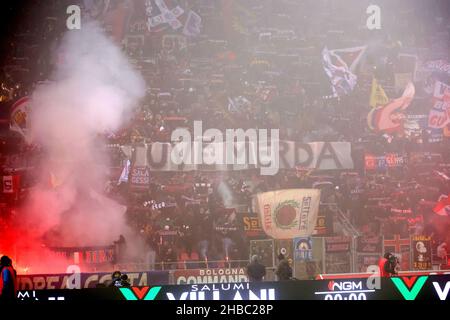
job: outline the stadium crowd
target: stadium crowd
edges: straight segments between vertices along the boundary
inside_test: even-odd
[[[374,77],[392,99],[400,96],[404,88],[397,86],[395,74],[410,71],[398,54],[413,52],[424,61],[440,59],[450,61],[448,46],[448,12],[439,11],[439,5],[421,8],[419,0],[415,9],[399,11],[395,19],[384,11],[386,24],[381,30],[371,31],[357,26],[364,25],[366,0],[357,6],[344,8],[353,19],[343,19],[331,14],[347,4],[333,3],[332,8],[327,8],[328,1],[276,1],[256,1],[235,1],[233,24],[229,23],[221,2],[195,1],[193,7],[202,17],[202,31],[195,39],[165,30],[151,34],[141,30],[138,23],[129,23],[120,44],[147,82],[147,96],[121,131],[105,135],[104,140],[111,157],[111,180],[104,190],[109,196],[126,205],[128,222],[148,243],[148,253],[142,260],[151,264],[165,263],[165,268],[184,268],[183,261],[199,261],[187,266],[193,268],[209,263],[208,267],[225,266],[228,261],[249,261],[249,240],[242,222],[244,216],[255,216],[251,196],[259,192],[289,188],[322,188],[320,215],[326,215],[327,227],[326,236],[337,234],[335,213],[326,204],[335,203],[361,233],[389,236],[431,235],[436,248],[444,243],[450,244],[449,219],[432,212],[440,196],[450,194],[450,136],[447,128],[437,133],[424,126],[392,134],[372,131],[367,124],[372,81]],[[208,172],[151,172],[147,187],[135,187],[129,182],[117,183],[126,159],[119,146],[169,141],[173,130],[182,126],[192,131],[193,120],[202,120],[204,129],[258,128],[279,129],[280,139],[306,143],[317,141],[345,141],[351,143],[354,169],[324,171],[304,168],[282,169],[274,176],[262,176],[255,170]],[[36,84],[47,79],[58,59],[54,50],[64,30],[64,21],[58,15],[64,1],[48,1],[48,19],[24,23],[8,43],[1,76],[3,109],[19,98],[30,93]],[[330,81],[323,70],[321,52],[323,48],[342,48],[368,45],[364,58],[356,70],[357,84],[350,94],[332,98]],[[3,175],[11,174],[12,168],[24,176],[22,188],[32,184],[32,169],[24,170],[29,164],[22,163],[42,152],[35,147],[14,143],[19,138],[6,129],[3,135],[2,161]],[[427,82],[415,81],[416,95],[407,111],[410,115],[428,115],[432,100],[426,92]],[[367,155],[385,156],[392,154],[403,159],[401,165],[367,168]],[[12,208],[20,203],[20,198],[3,194],[0,221],[5,228]],[[441,75],[439,80],[450,83],[448,75]]]

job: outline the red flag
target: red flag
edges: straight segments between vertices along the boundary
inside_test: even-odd
[[[450,194],[447,196],[441,196],[438,202],[434,208],[433,209],[434,212],[439,215],[444,216],[450,216]]]

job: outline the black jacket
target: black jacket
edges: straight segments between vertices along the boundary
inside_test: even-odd
[[[277,277],[278,275],[278,280],[289,280],[292,276],[292,269],[290,266],[288,261],[284,259],[282,260],[281,260],[278,266],[276,272]]]
[[[247,272],[249,279],[250,282],[257,281],[262,281],[263,277],[266,275],[266,271],[265,266],[261,264],[256,261],[252,262],[247,266]]]

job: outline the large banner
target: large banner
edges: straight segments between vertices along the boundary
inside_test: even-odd
[[[264,143],[258,144],[242,143],[235,151],[236,154],[241,154],[245,155],[245,164],[219,164],[213,152],[221,151],[221,156],[226,155],[226,143],[218,142],[216,143],[203,143],[199,147],[202,154],[203,164],[196,164],[192,151],[189,159],[191,164],[187,164],[186,161],[181,162],[181,156],[185,159],[186,155],[182,155],[179,147],[170,143],[157,143],[138,145],[134,146],[128,145],[122,146],[122,150],[132,162],[135,167],[147,167],[152,171],[192,171],[196,170],[211,171],[241,170],[264,167],[261,163],[262,154],[265,160],[269,156],[272,162],[276,156],[272,154],[271,146]],[[353,169],[353,161],[351,155],[351,142],[322,142],[302,143],[291,141],[275,141],[279,143],[279,152],[278,156],[279,168],[293,169],[297,166],[319,170]],[[256,160],[252,163],[249,159],[253,151],[257,151]],[[179,160],[181,164],[176,164]]]
[[[407,163],[407,156],[394,153],[388,154],[380,156],[376,156],[371,154],[365,154],[365,170],[377,170],[395,167],[401,167]]]
[[[258,209],[264,232],[269,236],[275,239],[292,239],[296,237],[311,236],[315,230],[320,200],[320,189],[286,189],[256,194]]]
[[[73,261],[77,264],[95,264],[114,263],[116,260],[116,252],[114,246],[98,246],[94,247],[65,247],[57,248],[58,247],[49,248],[57,255]]]
[[[33,290],[56,289],[62,289],[69,288],[73,289],[92,288],[98,287],[99,284],[110,285],[112,273],[105,273],[100,273],[56,274],[24,275],[17,275],[19,290]],[[128,277],[129,281],[132,286],[142,286],[162,284],[169,284],[169,271],[149,271],[147,272],[132,272],[126,273]]]
[[[245,268],[215,268],[211,269],[198,269],[176,270],[174,272],[174,280],[176,285],[183,284],[195,284],[218,283],[229,283],[244,282],[248,282],[248,277]]]
[[[411,244],[413,253],[413,268],[416,270],[432,270],[432,265],[431,258],[432,260],[431,242],[431,236],[413,236],[411,240]]]

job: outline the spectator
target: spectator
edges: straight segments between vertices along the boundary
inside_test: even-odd
[[[0,300],[6,301],[9,300],[16,300],[17,296],[18,285],[16,277],[16,270],[12,266],[12,260],[7,256],[2,256],[0,260]]]
[[[289,264],[289,262],[285,257],[283,254],[279,254],[278,257],[279,262],[276,270],[276,274],[278,279],[278,281],[282,281],[289,280],[292,278],[292,269]]]
[[[256,282],[263,281],[264,278],[266,274],[266,269],[264,265],[259,262],[259,259],[257,255],[253,255],[251,258],[251,262],[250,263],[247,267],[247,273],[250,282]]]

